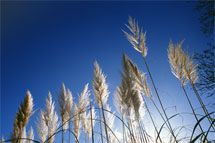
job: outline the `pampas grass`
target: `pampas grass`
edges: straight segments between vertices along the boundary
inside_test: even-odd
[[[129,34],[123,30],[123,31],[127,37],[128,41],[133,45],[134,49],[141,53],[147,70],[149,74],[154,89],[160,105],[163,112],[165,116],[165,120],[159,110],[154,102],[155,101],[152,101],[158,111],[164,122],[167,121],[167,126],[169,129],[176,142],[178,142],[174,133],[171,125],[168,119],[168,117],[163,105],[161,99],[159,95],[153,79],[147,63],[146,60],[147,50],[146,46],[145,41],[146,34],[143,34],[142,29],[141,31],[140,42],[136,42],[136,44],[134,40],[131,39],[136,39],[136,41],[139,37],[138,31],[139,27],[137,21],[136,23],[134,18],[133,20],[130,16],[128,21],[130,26],[126,25],[131,32],[133,34]],[[137,45],[138,43],[139,45],[139,46]],[[130,38],[131,37],[133,38]]]
[[[93,129],[95,125],[95,121],[97,118],[96,114],[95,109],[93,106],[90,110],[90,111],[87,116],[88,122],[87,120],[87,124],[89,124],[88,126],[89,126],[87,129],[88,138],[91,138],[92,137]],[[89,125],[90,125],[92,126],[90,127]]]
[[[106,120],[104,112],[104,105],[106,104],[109,94],[108,87],[106,83],[106,79],[104,73],[103,75],[102,71],[99,66],[97,62],[95,62],[94,65],[95,69],[94,70],[94,75],[93,86],[95,98],[97,102],[98,106],[98,107],[102,109],[103,118],[104,122],[105,125],[104,125],[106,136],[107,142],[109,143],[109,138],[107,129],[106,124]],[[101,137],[102,142],[103,142],[102,133],[102,128],[100,123]],[[99,111],[100,121],[101,119],[100,109]]]
[[[81,123],[81,119],[80,118],[78,106],[75,104],[74,103],[73,111],[73,115],[74,119],[73,117],[73,122],[74,128],[73,126],[74,133],[76,137],[75,142],[77,143],[78,141],[76,139],[79,139],[80,133]]]
[[[59,96],[58,97],[58,103],[60,108],[61,122],[62,126],[63,124],[62,128],[65,132],[68,127],[68,122],[64,122],[69,118],[69,115],[67,111],[66,110],[67,97],[66,90],[64,83],[62,83],[62,84]],[[63,133],[62,135],[62,142],[63,140]]]
[[[58,97],[58,102],[60,109],[61,120],[62,128],[64,132],[68,129],[68,125],[69,127],[69,131],[70,129],[70,123],[69,119],[71,118],[71,112],[73,103],[73,99],[71,91],[68,89],[67,88],[67,92],[64,84],[63,82],[62,84],[60,93]],[[62,131],[62,142],[64,142],[64,134]],[[69,141],[70,139],[70,132],[69,134]]]
[[[107,100],[109,95],[108,86],[106,83],[106,78],[104,74],[103,75],[102,71],[97,62],[95,62],[94,65],[95,69],[94,70],[94,76],[93,85],[95,98],[97,102],[99,108],[100,108],[106,104]]]
[[[147,49],[145,41],[146,39],[146,33],[147,32],[143,33],[143,28],[141,28],[141,32],[140,33],[138,22],[135,21],[135,19],[132,19],[129,15],[129,22],[128,20],[129,25],[125,24],[127,28],[128,28],[131,33],[130,35],[127,31],[122,30],[125,34],[128,40],[132,45],[134,49],[143,54],[141,55],[144,57],[148,56],[147,55]]]
[[[197,117],[191,102],[189,98],[185,89],[184,90],[184,86],[189,80],[194,90],[205,114],[208,115],[208,112],[197,91],[195,88],[194,84],[198,78],[197,69],[197,65],[194,64],[191,57],[188,55],[187,50],[185,53],[182,49],[183,40],[179,44],[175,45],[170,41],[168,53],[169,62],[170,64],[172,73],[180,80],[181,84],[182,87],[187,99],[190,106],[197,122],[199,121]],[[212,120],[210,116],[209,115],[208,119],[211,125],[212,121]],[[204,136],[204,132],[200,124],[199,125],[200,129]]]
[[[17,139],[13,142],[19,142],[19,138],[23,135],[24,135],[26,124],[27,126],[30,117],[33,113],[33,98],[30,92],[31,91],[27,91],[26,95],[24,99],[24,101],[20,106],[19,110],[16,115],[14,122],[14,127],[12,137],[13,138]]]
[[[144,105],[142,97],[138,88],[137,82],[135,80],[135,75],[132,69],[131,64],[132,63],[130,59],[125,55],[123,55],[123,67],[122,80],[121,84],[127,94],[122,95],[124,99],[123,99],[126,104],[127,108],[127,112],[131,119],[140,118],[143,117],[144,113],[145,113],[143,109],[144,109]],[[140,116],[141,114],[141,117]]]
[[[54,134],[59,125],[58,118],[58,116],[56,112],[55,111],[55,104],[52,100],[52,97],[50,92],[49,91],[48,98],[47,100],[46,98],[46,110],[41,110],[40,113],[40,119],[38,119],[37,124],[37,132],[39,137],[41,141],[41,142],[45,142],[48,137],[48,143],[53,143],[54,141]]]
[[[88,115],[86,112],[82,113],[82,117],[81,119],[83,126],[85,135],[86,133],[87,135],[89,140],[92,136],[93,127],[95,126],[96,115],[95,111],[96,110],[92,107],[88,113]]]
[[[78,104],[74,104],[73,113],[73,120],[74,128],[73,126],[74,133],[76,137],[75,142],[79,142],[78,141],[81,131],[81,121],[83,122],[85,127],[83,128],[89,127],[89,125],[86,125],[85,121],[83,121],[83,118],[86,118],[86,110],[90,103],[90,99],[89,98],[90,94],[88,88],[88,83],[87,83],[84,88],[82,92],[80,97],[79,98],[79,102]]]
[[[72,92],[62,83],[60,91],[58,95],[58,102],[60,121],[58,120],[58,116],[55,110],[55,104],[49,91],[46,101],[45,110],[41,109],[36,122],[37,131],[37,135],[41,143],[68,142],[72,142],[79,143],[85,139],[85,143],[95,142],[110,143],[160,143],[171,142],[169,143],[188,142],[193,143],[198,140],[200,142],[209,142],[208,136],[214,132],[214,112],[209,113],[197,91],[194,84],[198,78],[198,74],[196,71],[197,66],[193,61],[191,56],[189,56],[187,51],[182,50],[183,41],[177,44],[169,43],[168,55],[171,71],[175,77],[179,79],[182,88],[184,92],[196,121],[192,127],[181,126],[177,124],[173,129],[169,120],[182,116],[182,113],[177,113],[173,115],[167,115],[156,87],[147,63],[146,58],[148,51],[146,47],[146,33],[143,33],[143,28],[139,28],[138,22],[129,17],[127,27],[129,32],[123,31],[135,50],[141,53],[148,73],[141,72],[135,63],[131,61],[129,57],[123,54],[122,65],[123,69],[120,74],[121,78],[121,83],[116,88],[114,95],[114,103],[119,114],[112,110],[108,103],[110,94],[106,80],[106,77],[99,65],[98,62],[94,62],[94,76],[92,84],[94,97],[96,102],[93,102],[90,98],[90,87],[88,83],[85,85],[83,90],[78,98],[76,103],[73,103],[73,99]],[[34,139],[33,127],[28,128],[27,125],[33,112],[33,99],[29,90],[27,92],[24,101],[20,106],[14,120],[13,132],[11,135],[11,139],[7,140],[1,139],[1,142],[28,143],[39,142]],[[192,101],[189,97],[184,86],[190,83],[196,95],[205,114],[201,119],[193,107]],[[149,76],[155,91],[156,96],[153,95],[147,80],[147,76]],[[157,118],[151,114],[157,111],[162,120],[158,122]],[[152,102],[156,110],[151,109],[146,99]],[[201,122],[208,117],[208,124],[204,124],[204,129]],[[181,131],[185,131],[191,133],[180,137]],[[152,123],[153,127],[148,128],[148,123]],[[119,129],[118,123],[122,126],[122,130]],[[154,136],[148,133],[154,131]],[[196,128],[201,129],[196,133]],[[160,106],[157,105],[157,98]],[[27,136],[26,129],[29,130]],[[99,116],[97,120],[97,111]],[[162,134],[164,129],[166,133]],[[59,133],[62,134],[60,139]],[[146,122],[147,118],[150,122]],[[160,110],[164,111],[162,114]]]
[[[79,103],[78,106],[79,112],[81,115],[83,111],[84,112],[89,105],[90,103],[90,98],[89,100],[90,93],[88,89],[88,83],[87,83],[84,88],[82,92],[80,97],[79,98]]]

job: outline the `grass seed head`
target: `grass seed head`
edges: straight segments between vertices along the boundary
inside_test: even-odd
[[[95,98],[98,104],[99,108],[103,105],[103,106],[105,105],[107,101],[109,96],[108,85],[106,83],[106,78],[104,74],[103,75],[102,71],[97,62],[95,62],[94,65],[95,69],[94,70],[94,75],[93,86]]]
[[[30,91],[27,91],[26,95],[24,99],[24,102],[20,105],[19,110],[16,115],[14,122],[13,137],[13,138],[17,138],[21,136],[22,133],[24,128],[25,128],[28,123],[30,117],[33,113],[33,99],[31,94]]]

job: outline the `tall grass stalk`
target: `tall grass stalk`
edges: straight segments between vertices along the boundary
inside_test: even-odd
[[[61,89],[60,93],[58,97],[58,103],[60,108],[61,122],[62,126],[63,124],[62,129],[64,131],[66,131],[66,130],[68,127],[68,123],[66,123],[64,124],[65,121],[68,116],[66,114],[66,106],[65,108],[66,104],[66,99],[67,101],[66,97],[67,99],[66,91],[64,83],[62,83]],[[64,132],[63,133],[62,131],[62,136],[61,140],[62,138],[62,143],[64,143]]]
[[[149,114],[151,120],[157,134],[158,135],[158,130],[156,126],[153,118],[150,111],[144,98],[145,97],[143,97],[145,104],[146,109]],[[158,137],[160,142],[161,143],[162,143],[162,141],[160,135]]]
[[[104,74],[103,75],[102,71],[97,62],[95,62],[94,65],[95,66],[94,73],[94,78],[93,83],[94,93],[98,106],[98,107],[102,109],[103,119],[105,124],[104,126],[106,137],[108,143],[110,142],[107,129],[106,124],[106,120],[104,112],[104,105],[106,104],[109,94],[108,87],[106,83],[106,78]],[[101,118],[101,115],[100,116]]]
[[[199,121],[194,109],[190,100],[185,89],[183,85],[181,85],[187,99],[192,111],[195,118],[197,122]],[[204,133],[203,129],[200,123],[199,125],[200,129],[204,136],[205,136]]]
[[[145,58],[147,54],[147,50],[145,41],[146,33],[143,34],[142,30],[141,28],[141,32],[140,32],[138,23],[130,17],[129,18],[129,25],[126,25],[128,29],[129,29],[132,34],[126,33],[128,32],[123,31],[125,34],[129,42],[133,45],[134,49],[141,53],[144,61],[144,63],[146,67],[148,72],[153,85],[153,87],[155,91],[157,97],[160,105],[165,116],[165,118],[168,119],[168,117],[165,110],[159,95],[153,79],[147,63]],[[178,142],[175,135],[174,134],[173,130],[169,121],[167,120],[167,122],[169,126],[170,131],[175,140],[176,143]]]
[[[103,135],[102,124],[101,119],[102,121],[101,116],[101,110],[100,112],[101,109],[100,108],[98,109],[99,113],[99,117],[100,123],[99,121],[100,126],[101,138],[101,142],[103,143]]]
[[[188,55],[187,50],[185,53],[182,49],[182,47],[183,41],[182,41],[178,44],[174,45],[170,39],[170,42],[168,52],[169,63],[170,63],[172,73],[180,80],[181,84],[182,87],[188,101],[190,106],[191,107],[194,114],[194,115],[196,115],[194,111],[191,103],[188,97],[184,88],[184,86],[189,80],[195,93],[205,114],[206,114],[207,116],[208,112],[197,91],[194,85],[198,77],[197,71],[196,69],[197,65],[194,64],[191,57]],[[210,116],[206,117],[208,118],[210,125],[212,122],[212,120]],[[195,117],[198,123],[198,119],[196,116]],[[203,130],[202,131],[203,133]]]
[[[137,80],[135,80],[140,88],[142,93],[148,97],[149,97],[153,104],[156,108],[156,109],[165,123],[166,123],[164,118],[156,104],[153,99],[151,91],[146,80],[145,74],[143,73],[142,75],[135,64],[133,64],[130,60],[129,62],[130,64],[134,73],[135,73],[136,79]],[[170,131],[169,125],[168,127],[168,123],[167,126],[169,129]],[[144,96],[143,99],[144,101]],[[152,117],[151,119],[153,120]]]
[[[198,93],[198,91],[197,91],[193,82],[191,82],[192,87],[198,99],[205,114],[206,115],[208,115],[209,114],[207,109],[204,104],[201,98]],[[210,115],[208,116],[207,117],[207,118],[212,126],[212,127],[215,132],[215,126],[213,122],[214,118],[213,120]]]
[[[207,115],[208,115],[208,113],[207,109],[204,104],[199,94],[198,93],[198,92],[195,87],[194,83],[196,82],[198,78],[197,69],[196,70],[197,65],[194,64],[193,61],[192,57],[189,56],[187,52],[188,51],[184,52],[183,53],[183,70],[187,79],[189,80],[192,87],[194,91],[196,96],[197,96],[198,100],[199,101],[202,108],[206,116]],[[210,116],[207,116],[207,117],[209,121],[211,125],[212,123],[212,128],[213,128],[215,132],[214,124],[213,126],[212,122],[212,118]]]
[[[24,102],[20,105],[19,110],[16,114],[14,122],[14,126],[13,133],[10,137],[16,139],[11,142],[15,143],[19,143],[19,140],[22,136],[23,132],[25,132],[25,128],[27,125],[29,121],[29,118],[32,116],[33,112],[33,98],[30,92],[31,91],[27,91],[26,95],[24,99]]]
[[[136,143],[136,137],[132,126],[131,122],[127,117],[127,121],[128,129],[130,132],[130,138],[132,142],[132,143]],[[133,135],[133,139],[132,137]]]
[[[124,120],[124,118],[122,114],[121,117],[123,121],[122,123],[123,135],[123,143],[125,143],[125,140],[127,142],[125,131],[125,125],[123,124]]]
[[[189,72],[184,72],[184,67],[187,67],[187,63],[184,61],[189,61],[184,58],[187,57],[186,54],[183,53],[182,48],[183,41],[175,45],[173,44],[171,40],[170,41],[168,52],[168,56],[171,69],[171,71],[175,77],[179,79],[182,88],[190,107],[191,107],[193,114],[197,122],[198,122],[198,119],[196,115],[195,111],[184,87],[184,86],[187,82],[186,76],[187,75],[185,74]],[[202,133],[204,132],[200,124],[199,125],[200,129]],[[195,75],[197,75],[196,73]]]
[[[106,124],[107,126],[106,121],[106,119],[104,111],[104,107],[102,106],[102,111],[104,123],[105,125],[104,126],[106,135],[107,143],[109,143],[110,142],[108,133],[107,128]],[[101,100],[101,104],[103,105],[102,102]]]
[[[147,137],[144,130],[143,129],[142,125],[139,120],[137,120],[139,127],[139,132],[141,140],[141,141],[147,143],[148,142]]]
[[[91,125],[92,139],[92,143],[94,143],[94,133],[93,126],[92,113],[92,106],[90,101],[90,117]]]
[[[178,143],[178,142],[175,135],[174,134],[172,127],[168,119],[168,117],[165,110],[159,95],[156,87],[153,79],[150,71],[147,63],[145,57],[143,57],[145,65],[149,74],[150,80],[151,78],[152,84],[154,89],[159,102],[165,116],[165,117],[167,120],[168,126],[169,124],[170,131],[174,138],[176,143]]]

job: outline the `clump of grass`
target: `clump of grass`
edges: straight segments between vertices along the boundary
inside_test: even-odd
[[[190,82],[202,107],[202,108],[206,115],[208,115],[208,112],[203,102],[195,89],[194,83],[197,81],[198,77],[197,69],[197,65],[194,64],[191,57],[188,55],[187,50],[185,53],[182,49],[182,47],[183,41],[176,45],[173,45],[172,41],[170,41],[168,53],[168,56],[171,68],[172,73],[180,80],[181,84],[182,87],[187,99],[197,122],[198,122],[198,119],[195,112],[191,102],[184,87],[187,82],[190,81]],[[211,125],[212,121],[212,120],[210,116],[208,116],[208,119]],[[199,125],[200,128],[202,133],[204,134],[204,132],[200,124]],[[213,125],[212,126],[213,128]]]
[[[126,26],[129,30],[131,34],[128,33],[123,30],[129,42],[131,43],[135,50],[136,50],[141,53],[147,70],[149,74],[151,80],[157,97],[160,105],[165,117],[165,120],[164,118],[156,104],[152,101],[156,108],[162,118],[164,122],[167,121],[167,126],[168,128],[175,140],[175,142],[178,142],[174,133],[171,125],[168,119],[168,117],[163,105],[162,101],[159,95],[153,79],[147,63],[146,60],[147,53],[146,42],[146,33],[143,33],[143,31],[141,28],[141,34],[139,31],[139,27],[138,22],[137,22],[129,16],[129,22],[128,20],[129,25],[126,24]]]
[[[184,71],[184,67],[186,63],[184,61],[184,54],[182,50],[182,45],[183,41],[182,41],[178,44],[177,45],[173,45],[172,41],[170,41],[168,53],[169,62],[171,67],[171,70],[173,74],[174,75],[180,80],[181,84],[182,87],[189,104],[192,110],[194,116],[197,122],[199,121],[191,102],[191,101],[184,87],[184,86],[187,82],[186,73]],[[201,132],[204,132],[202,127],[199,123],[199,126],[201,130]],[[197,75],[196,73],[192,75]],[[197,78],[197,77],[198,76],[194,77]]]
[[[106,77],[96,61],[94,65],[93,93],[98,106],[98,108],[93,103],[90,98],[90,91],[87,83],[79,97],[78,102],[73,104],[73,99],[71,91],[62,84],[58,100],[61,118],[58,122],[58,116],[55,110],[55,104],[52,99],[51,93],[49,92],[45,110],[40,109],[40,116],[37,120],[37,135],[42,143],[46,142],[51,143],[55,142],[56,135],[61,132],[62,134],[61,142],[72,142],[70,138],[73,138],[75,143],[79,143],[83,138],[81,137],[85,136],[85,143],[90,142],[90,138],[92,138],[92,143],[97,142],[98,137],[94,135],[99,134],[101,138],[101,142],[114,143],[118,142],[129,143],[164,143],[164,138],[168,138],[170,143],[177,142],[181,142],[184,140],[192,143],[196,141],[205,142],[209,142],[208,137],[209,133],[213,133],[212,128],[214,129],[214,124],[215,120],[211,117],[215,112],[208,113],[208,112],[196,89],[194,84],[198,78],[198,74],[196,71],[196,67],[188,53],[182,50],[182,45],[183,41],[175,45],[170,41],[168,52],[168,57],[172,72],[179,80],[186,97],[194,115],[196,122],[192,130],[191,136],[179,138],[178,135],[185,130],[186,126],[178,126],[173,129],[169,121],[170,120],[182,114],[178,113],[168,117],[151,75],[146,59],[147,53],[148,51],[146,47],[146,33],[143,33],[143,29],[140,30],[138,23],[129,16],[129,25],[126,25],[130,32],[123,31],[135,50],[141,53],[147,70],[163,113],[160,112],[160,109],[155,102],[150,88],[146,78],[146,74],[140,71],[137,66],[123,53],[123,70],[121,73],[121,83],[116,89],[114,96],[114,103],[118,112],[121,114],[121,117],[117,116],[107,103],[110,93],[106,81]],[[1,139],[1,142],[26,143],[40,142],[35,140],[32,126],[27,135],[26,132],[26,127],[30,117],[33,113],[33,98],[28,90],[26,96],[17,113],[14,122],[14,129],[10,140]],[[192,103],[184,87],[189,81],[206,115],[198,119],[198,115],[195,111]],[[148,107],[145,98],[148,97],[152,102],[163,120],[163,123],[160,127],[155,124],[156,119],[152,115],[151,108]],[[147,112],[150,117],[150,119],[156,132],[155,137],[151,137],[145,127],[147,125],[143,120]],[[120,139],[120,134],[118,129],[114,125],[116,118],[122,123],[122,135],[123,139]],[[204,131],[201,125],[202,121],[206,118],[208,118],[210,124],[206,131]],[[167,125],[169,135],[162,138],[161,133]],[[200,127],[201,133],[194,137],[197,127]],[[97,125],[95,121],[99,122],[100,132],[98,128],[93,127]],[[96,109],[98,109],[99,119],[96,116]],[[66,132],[70,132],[68,136],[64,136]],[[72,132],[73,136],[69,137]]]

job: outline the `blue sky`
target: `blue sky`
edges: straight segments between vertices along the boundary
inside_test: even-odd
[[[175,44],[185,39],[183,47],[188,49],[189,54],[196,52],[200,52],[207,48],[207,40],[200,30],[199,17],[199,13],[193,10],[197,2],[172,2],[168,1],[162,2],[155,1],[151,2],[72,2],[60,2],[56,1],[42,2],[26,2],[2,2],[1,15],[1,115],[1,134],[7,138],[12,130],[14,118],[20,104],[23,100],[27,90],[30,90],[34,99],[35,109],[44,108],[45,100],[50,90],[56,103],[62,81],[72,92],[73,96],[76,101],[85,84],[89,83],[92,92],[93,66],[94,61],[97,60],[107,77],[107,82],[111,93],[108,103],[112,106],[112,100],[116,86],[120,84],[120,73],[123,53],[127,54],[138,66],[142,71],[147,72],[140,54],[134,50],[127,40],[121,29],[126,29],[125,24],[127,23],[129,15],[138,20],[138,23],[143,26],[143,30],[147,32],[146,42],[148,50],[147,60],[159,92],[164,102],[165,107],[177,106],[177,112],[191,112],[188,106],[178,81],[171,73],[168,61],[167,50],[170,39],[172,39]],[[191,90],[187,87],[189,93],[195,106],[200,107]],[[30,122],[32,125],[39,112],[37,109]],[[172,108],[167,111],[171,116],[176,111]],[[192,122],[193,118],[188,116],[188,121]],[[204,99],[207,104],[208,99]],[[151,83],[148,77],[148,82]],[[150,108],[154,111],[153,107]]]

